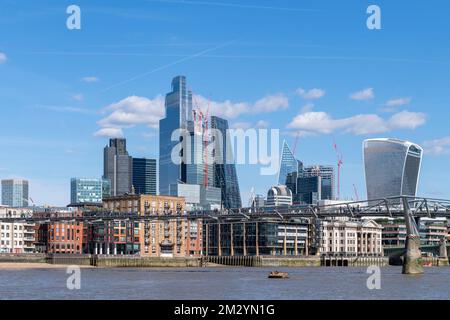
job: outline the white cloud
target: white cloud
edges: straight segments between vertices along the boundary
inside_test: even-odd
[[[359,100],[357,101],[365,100],[369,100],[374,98],[374,93],[373,88],[368,88],[351,94],[350,97],[353,100]]]
[[[123,137],[123,130],[120,128],[100,128],[96,133],[95,131],[94,136],[101,137],[115,138],[119,138]]]
[[[80,93],[78,94],[72,95],[72,99],[76,101],[82,101],[84,99],[84,95]]]
[[[386,106],[389,107],[393,107],[402,106],[410,103],[411,102],[411,98],[407,97],[402,97],[404,98],[398,98],[389,100],[386,102]]]
[[[410,103],[411,102],[411,98],[407,97],[403,97],[401,98],[397,98],[389,100],[385,103],[384,108],[383,108],[379,111],[386,112],[395,112],[397,107],[406,105]]]
[[[444,138],[426,141],[423,144],[424,149],[425,153],[433,155],[441,155],[450,154],[450,136],[448,137],[444,137]]]
[[[297,115],[287,126],[290,129],[294,129],[298,131],[303,135],[310,134],[329,134],[338,131],[359,135],[371,134],[387,132],[392,130],[401,129],[413,129],[425,123],[426,115],[422,113],[416,113],[403,111],[392,116],[390,119],[386,120],[375,114],[362,114],[340,119],[335,119],[325,112],[308,112]]]
[[[146,125],[151,128],[158,129],[159,120],[165,116],[164,97],[160,95],[153,99],[149,99],[145,97],[131,96],[103,108],[102,113],[107,114],[104,118],[98,121],[98,125],[102,128],[95,134],[102,136],[105,131],[108,137],[112,131],[114,135],[119,133],[117,129],[121,130],[139,125]],[[210,110],[208,115],[213,115],[229,119],[233,119],[243,114],[253,114],[274,112],[281,109],[286,109],[289,104],[287,97],[282,94],[275,94],[266,96],[251,104],[244,102],[232,102],[228,100],[221,102],[215,101],[211,101],[200,95],[194,97],[194,109],[200,109],[205,113],[209,105]],[[255,126],[264,127],[269,124],[263,121],[259,121]],[[234,124],[242,127],[246,124],[241,122]],[[111,129],[111,131],[105,130],[106,129]],[[122,130],[119,134],[123,134]],[[247,125],[252,126],[252,124]]]
[[[258,100],[253,104],[245,102],[233,102],[229,100],[221,101],[211,101],[200,95],[196,96],[194,100],[194,109],[199,108],[205,111],[210,106],[210,114],[228,119],[233,119],[238,117],[243,114],[250,113],[254,114],[261,113],[269,113],[288,108],[289,104],[288,98],[283,94],[275,94],[273,95],[268,95]]]
[[[86,76],[88,77],[84,77],[83,76],[82,81],[89,83],[95,82],[99,82],[100,81],[98,77],[92,76]]]
[[[233,129],[239,129],[246,130],[250,128],[261,129],[267,129],[269,126],[269,122],[262,120],[260,120],[255,123],[256,124],[249,122],[238,122],[232,123],[230,127]]]
[[[157,128],[159,124],[159,120],[164,116],[164,98],[160,95],[153,99],[149,99],[144,97],[134,96],[130,96],[118,102],[112,104],[103,109],[103,112],[111,112],[109,115],[97,122],[102,128],[126,128],[141,124],[147,125],[152,128]]]
[[[4,52],[0,52],[0,64],[6,62],[7,58],[6,54]]]
[[[257,101],[252,108],[251,112],[256,113],[268,113],[288,108],[289,104],[288,98],[283,94],[276,94],[274,95],[269,95]]]
[[[229,119],[232,119],[236,118],[242,114],[248,113],[251,107],[248,103],[242,102],[234,102],[227,100],[221,102],[215,101],[211,101],[202,96],[198,95],[200,96],[195,96],[195,102],[193,108],[196,109],[198,108],[202,110],[206,111],[209,104],[210,110],[210,115],[213,115]]]
[[[390,128],[397,129],[414,129],[424,124],[426,120],[426,114],[417,112],[402,111],[395,114],[389,119],[388,124]]]
[[[309,100],[317,99],[322,98],[325,94],[325,90],[321,89],[315,88],[308,90],[306,90],[302,88],[298,88],[296,91],[296,94],[304,99]]]

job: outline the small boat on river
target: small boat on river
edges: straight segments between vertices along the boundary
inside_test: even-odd
[[[289,274],[286,272],[272,271],[274,272],[270,272],[268,278],[279,279],[285,279],[289,278]]]

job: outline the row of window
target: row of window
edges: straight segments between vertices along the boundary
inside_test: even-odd
[[[2,224],[1,226],[1,230],[10,230],[10,225],[8,224],[4,225],[6,224]],[[14,225],[14,230],[22,230],[24,229],[22,225]]]

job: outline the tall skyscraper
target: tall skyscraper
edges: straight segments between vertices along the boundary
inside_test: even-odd
[[[102,183],[102,179],[78,178],[71,178],[71,204],[79,204],[83,203],[90,204],[95,204],[102,203],[103,192],[102,191],[103,188]]]
[[[333,166],[319,165],[311,165],[313,166],[308,166],[303,169],[302,173],[302,177],[306,177],[304,178],[319,176],[321,177],[321,194],[319,200],[335,200],[335,170]]]
[[[200,192],[199,203],[192,203],[193,207],[197,206],[208,209],[220,207],[221,199],[220,189],[214,187],[213,148],[208,148],[207,155],[205,150],[206,128],[205,123],[193,121],[192,112],[192,92],[186,89],[186,77],[177,75],[172,81],[172,91],[166,95],[165,104],[165,118],[160,120],[160,136],[159,181],[159,190],[161,195],[172,195],[179,196],[188,193],[190,199],[198,199],[196,186],[200,186]],[[208,136],[207,145],[210,141]]]
[[[294,204],[316,204],[320,200],[322,200],[322,180],[323,180],[321,176],[317,176],[303,177],[303,176],[298,178],[297,183],[297,193],[293,196],[293,200]]]
[[[221,190],[221,196],[224,208],[238,208],[242,207],[239,185],[236,170],[235,163],[227,163],[227,153],[232,152],[230,142],[230,138],[227,131],[229,128],[227,120],[212,115],[211,120],[211,128],[217,130],[221,133],[222,139],[222,145],[218,144],[220,139],[216,139],[215,152],[214,176],[215,187],[220,188]]]
[[[334,166],[314,165],[312,166],[306,166],[298,172],[293,172],[288,174],[286,180],[286,186],[292,191],[294,204],[313,204],[320,200],[335,200]]]
[[[126,139],[116,138],[114,139],[110,139],[109,146],[104,147],[104,173],[103,178],[108,179],[111,183],[111,196],[123,195],[132,191],[132,157],[128,155],[126,148]]]
[[[138,158],[133,158],[133,184],[134,190],[136,194],[141,194],[156,195],[157,193],[156,187],[157,181],[156,163],[156,159]]]
[[[417,191],[423,150],[420,146],[411,142],[390,138],[382,138],[378,139],[368,139],[363,142],[363,153],[365,169],[365,175],[368,200],[381,199],[388,197],[394,197],[402,195],[411,196],[415,196]]]
[[[170,195],[170,184],[186,183],[186,165],[182,160],[184,156],[184,146],[179,150],[179,154],[175,155],[179,159],[172,159],[172,153],[178,143],[184,141],[182,134],[177,134],[178,141],[172,141],[172,135],[177,130],[187,130],[190,122],[192,124],[192,92],[186,89],[186,78],[183,76],[177,76],[172,81],[172,91],[167,94],[165,100],[165,118],[160,120],[159,127],[160,132],[159,137],[159,143],[160,147],[159,154],[159,190],[161,195]]]
[[[28,207],[29,189],[29,184],[27,180],[17,179],[10,179],[1,181],[2,187],[2,204],[12,207]]]
[[[303,165],[302,162],[296,159],[293,153],[290,149],[286,141],[284,139],[282,150],[280,164],[278,180],[279,185],[286,185],[286,179],[288,174],[294,172],[299,172],[302,168]]]
[[[213,187],[214,185],[214,165],[213,167],[214,159],[213,148],[205,148],[204,133],[200,126],[195,126],[188,134],[190,140],[185,142],[190,143],[188,148],[187,144],[185,149],[186,153],[186,178],[181,181],[192,184],[204,185],[205,179],[205,175],[207,175],[208,186]],[[207,153],[207,157],[205,157],[206,151]]]

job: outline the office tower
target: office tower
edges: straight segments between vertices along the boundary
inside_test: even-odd
[[[29,189],[29,184],[27,180],[17,179],[10,179],[1,181],[2,187],[2,204],[12,207],[28,207]]]
[[[186,131],[192,122],[192,92],[186,89],[186,78],[183,76],[177,76],[172,81],[172,91],[166,95],[165,102],[165,118],[160,120],[159,125],[159,143],[160,147],[159,158],[159,190],[161,195],[170,195],[170,184],[186,183],[186,166],[183,160],[184,156],[184,147],[180,148],[175,156],[176,159],[172,159],[172,152],[176,147],[179,142],[185,142],[182,133],[177,134],[173,142],[172,137],[176,130],[182,130]]]
[[[278,184],[281,185],[285,185],[286,183],[286,179],[288,174],[294,172],[298,172],[302,169],[303,165],[300,161],[296,159],[294,155],[290,149],[286,141],[284,139],[282,150],[280,164],[278,180]]]
[[[138,194],[156,195],[157,191],[156,190],[156,159],[138,158],[133,158],[133,185],[135,193]]]
[[[313,166],[308,166],[303,169],[301,176],[304,177],[308,177],[321,176],[321,195],[319,200],[335,200],[335,172],[333,166],[319,165],[311,165]]]
[[[417,191],[421,163],[422,159],[423,149],[418,145],[411,142],[397,139],[387,138],[381,138],[379,139],[368,139],[363,142],[363,153],[365,169],[365,175],[368,200],[381,199],[389,197],[394,197],[402,195],[411,196],[415,196]]]
[[[77,178],[71,178],[71,204],[83,204],[81,203],[91,204],[102,203],[103,194],[102,189],[102,179]]]
[[[323,199],[322,190],[323,180],[321,176],[312,176],[306,177],[302,176],[297,179],[297,192],[293,196],[293,202],[295,205],[304,204],[316,204],[318,201]]]
[[[111,195],[111,181],[109,179],[103,178],[102,179],[102,196],[103,198],[110,197]]]
[[[207,186],[214,187],[214,155],[212,146],[208,147],[211,140],[208,136],[208,143],[205,147],[204,137],[205,138],[203,130],[198,130],[198,126],[187,134],[189,139],[185,142],[190,144],[184,149],[186,152],[186,177],[183,181],[189,184],[205,185],[205,175],[207,175]]]
[[[287,206],[292,205],[292,194],[291,190],[284,185],[273,186],[268,192],[267,195],[267,200],[266,205],[269,206]]]
[[[110,139],[109,146],[104,147],[104,173],[103,178],[108,179],[111,183],[111,196],[123,195],[132,191],[132,157],[128,155],[126,148],[126,139],[114,138],[116,139]]]
[[[185,192],[195,194],[197,189],[187,185],[200,185],[200,207],[207,209],[220,207],[221,203],[220,190],[214,186],[213,148],[208,148],[208,154],[204,152],[205,146],[211,143],[210,137],[206,138],[205,134],[208,130],[204,123],[192,120],[192,92],[186,89],[186,77],[177,75],[172,81],[172,91],[166,95],[165,104],[165,118],[160,120],[160,133],[159,184],[160,195],[172,195],[179,196]],[[188,203],[188,207],[196,207],[197,203]],[[191,199],[198,199],[195,195]],[[186,185],[181,188],[177,185]]]
[[[241,208],[242,206],[238,180],[234,161],[230,163],[227,162],[227,154],[232,152],[230,138],[227,131],[229,128],[227,120],[212,115],[211,120],[211,129],[215,129],[221,135],[222,139],[215,139],[215,153],[214,176],[215,187],[220,188],[221,190],[221,196],[224,208]],[[231,154],[228,158],[232,159]]]

